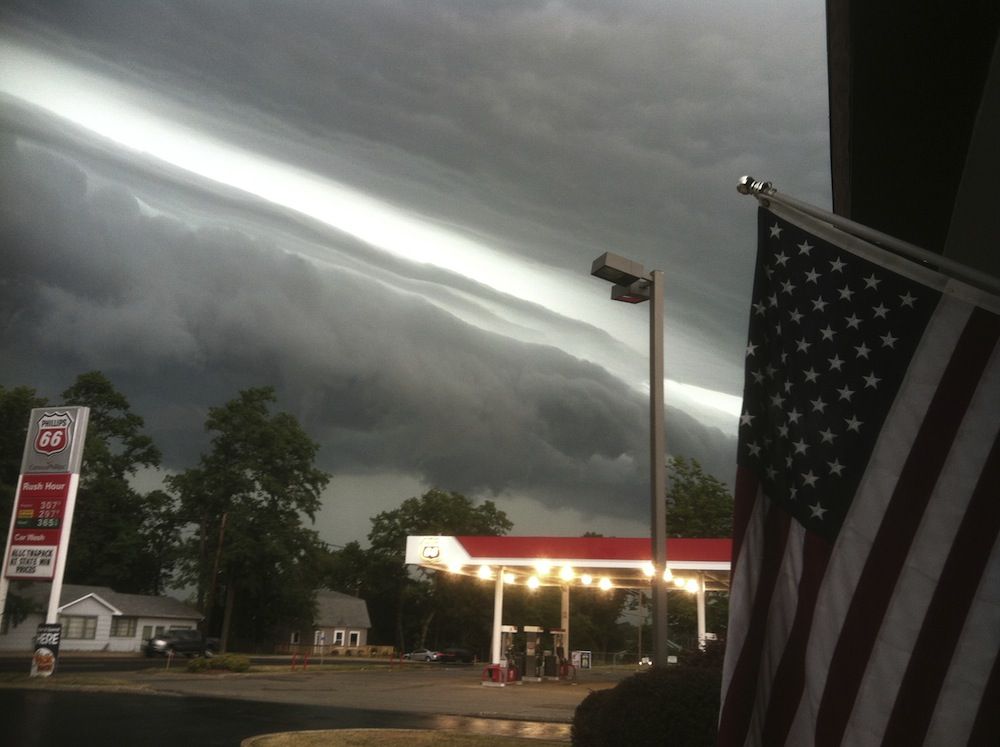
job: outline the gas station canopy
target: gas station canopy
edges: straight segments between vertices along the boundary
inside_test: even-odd
[[[506,585],[594,587],[604,588],[642,588],[648,585],[653,572],[650,538],[520,536],[408,536],[405,563],[493,581],[500,572]],[[667,541],[667,578],[680,588],[715,591],[728,589],[732,541],[727,538],[711,539],[672,538]]]

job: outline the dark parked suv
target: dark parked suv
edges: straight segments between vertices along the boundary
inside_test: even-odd
[[[153,636],[144,644],[144,649],[147,656],[161,655],[212,656],[218,648],[216,639],[204,637],[200,631],[193,629],[171,629],[164,633]]]

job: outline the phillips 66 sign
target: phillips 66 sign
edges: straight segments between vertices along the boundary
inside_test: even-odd
[[[70,444],[74,419],[71,413],[67,411],[62,412],[46,413],[37,420],[37,427],[33,443],[33,451],[37,454],[49,457],[66,450]]]
[[[78,482],[89,409],[84,407],[32,409],[4,561],[3,574],[9,579],[32,580],[49,580],[55,578],[59,560],[64,563]]]

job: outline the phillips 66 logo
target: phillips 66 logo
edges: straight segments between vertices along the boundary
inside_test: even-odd
[[[44,455],[52,455],[60,452],[67,448],[71,439],[71,428],[73,421],[72,417],[66,412],[58,412],[56,413],[44,413],[38,422],[38,430],[33,445],[34,451]]]

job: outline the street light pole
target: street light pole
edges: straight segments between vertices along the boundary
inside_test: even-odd
[[[663,271],[652,271],[650,286],[650,440],[651,525],[652,557],[655,570],[652,580],[653,662],[655,666],[665,666],[667,662],[667,589],[664,574],[667,567],[666,538],[666,500],[664,409],[663,309],[664,304]]]
[[[651,553],[654,569],[651,585],[653,642],[652,659],[654,666],[666,666],[668,633],[667,616],[667,583],[664,577],[667,567],[666,524],[666,483],[664,415],[663,314],[664,300],[663,271],[646,272],[641,264],[612,253],[604,253],[593,262],[591,274],[613,283],[611,299],[630,303],[650,302],[650,457]]]

